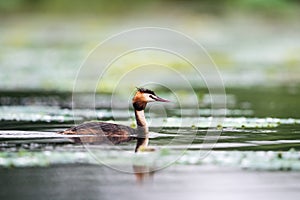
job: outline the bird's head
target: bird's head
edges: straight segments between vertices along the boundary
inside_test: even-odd
[[[135,95],[132,100],[133,105],[136,110],[144,110],[148,102],[170,102],[170,101],[159,97],[151,90],[143,88],[137,88],[137,93],[136,91]]]

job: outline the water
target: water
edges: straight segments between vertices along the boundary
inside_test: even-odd
[[[174,105],[154,105],[146,112],[150,127],[151,135],[150,145],[157,151],[134,154],[135,141],[117,146],[107,145],[81,144],[78,137],[58,135],[57,132],[84,121],[97,120],[120,123],[131,126],[134,122],[132,112],[129,105],[130,97],[120,95],[114,105],[110,105],[110,96],[106,94],[96,94],[96,110],[91,106],[95,97],[84,93],[77,95],[79,104],[72,111],[71,98],[71,92],[79,64],[93,47],[109,36],[108,32],[136,27],[122,19],[117,21],[115,25],[108,19],[101,21],[90,18],[71,19],[58,24],[56,20],[29,16],[16,19],[6,19],[1,30],[3,34],[2,53],[0,63],[5,73],[0,73],[1,81],[0,89],[9,91],[1,91],[0,102],[0,199],[62,198],[67,199],[109,199],[113,198],[132,199],[136,198],[155,199],[209,198],[238,199],[268,198],[277,199],[287,198],[295,199],[299,196],[300,144],[300,122],[299,101],[300,97],[298,57],[299,42],[298,38],[299,26],[293,23],[294,31],[289,31],[292,24],[286,23],[281,26],[275,24],[267,26],[263,23],[237,17],[240,21],[236,24],[234,19],[211,19],[207,22],[189,17],[177,22],[158,15],[156,19],[152,17],[142,18],[140,24],[144,26],[156,24],[167,27],[171,24],[194,37],[204,45],[217,64],[225,84],[232,87],[226,89],[227,107],[211,111],[210,97],[206,89],[197,89],[196,93],[200,101],[200,109],[195,109],[191,104],[189,93],[184,93],[185,88],[181,88],[183,97],[182,106]],[[138,64],[161,59],[190,78],[192,74],[188,67],[171,56],[137,55],[127,57],[111,71],[112,75],[126,73]],[[85,72],[82,87],[84,91],[91,89],[90,77],[98,70],[99,59],[96,59],[97,68]],[[113,87],[116,82],[109,73],[103,83],[105,91]],[[213,119],[218,121],[214,131],[222,135],[209,134],[209,128]],[[157,77],[159,73],[149,75],[153,82],[157,78],[165,80],[165,77]],[[116,48],[111,48],[105,53],[114,55]],[[172,96],[162,91],[157,91],[162,97]],[[180,85],[171,78],[168,85]],[[126,89],[133,86],[131,81],[125,82]],[[48,33],[54,26],[57,30],[54,35]],[[227,114],[225,118],[220,118],[225,110]],[[63,44],[61,38],[68,38]],[[212,113],[216,114],[215,118],[211,118]],[[273,87],[260,87],[264,85]]]
[[[299,170],[300,124],[297,101],[299,97],[298,88],[294,88],[292,93],[284,88],[265,88],[254,91],[250,89],[228,89],[227,96],[229,100],[226,110],[227,115],[216,128],[210,128],[211,121],[222,118],[217,114],[222,112],[222,108],[213,112],[205,101],[205,97],[200,103],[202,107],[197,111],[187,106],[180,108],[175,105],[166,105],[163,116],[159,109],[151,107],[146,112],[150,128],[151,146],[156,149],[153,159],[160,159],[160,164],[155,163],[156,168],[161,168],[173,163],[179,164],[200,165],[205,164],[222,166],[223,164],[240,168],[271,170]],[[132,112],[126,101],[119,104],[119,107],[111,110],[104,100],[95,109],[82,107],[71,110],[71,93],[47,93],[37,92],[21,94],[12,92],[6,92],[1,96],[0,101],[2,105],[0,109],[1,128],[0,132],[1,152],[0,166],[5,167],[50,166],[60,164],[99,164],[91,159],[89,150],[108,165],[130,165],[131,161],[127,162],[121,157],[128,157],[136,159],[132,152],[135,145],[135,141],[116,146],[112,145],[90,144],[91,138],[81,136],[67,136],[56,133],[84,121],[98,120],[118,123],[130,126],[134,125],[134,120]],[[109,94],[98,94],[96,98],[109,99]],[[204,153],[213,150],[204,157],[199,157],[199,153]],[[217,113],[216,117],[211,117],[211,112]],[[148,155],[142,159],[150,159]],[[116,159],[114,152],[119,154]],[[265,92],[271,94],[266,97]],[[197,91],[202,94],[206,91]],[[86,98],[83,93],[82,98]],[[103,155],[107,151],[111,152]]]
[[[52,17],[39,14],[4,17],[1,23],[0,100],[0,199],[121,199],[181,199],[185,198],[230,199],[297,199],[299,195],[300,146],[299,77],[299,51],[300,47],[298,18],[293,21],[281,19],[264,19],[254,15],[245,16],[233,13],[226,17],[217,17],[173,11],[182,17],[178,20],[155,11],[155,16],[142,11],[143,15],[122,16],[117,18],[93,16]],[[57,132],[84,121],[97,120],[120,123],[131,126],[134,122],[132,112],[129,108],[130,93],[134,84],[132,80],[119,83],[116,74],[126,74],[141,63],[155,62],[174,67],[189,79],[193,79],[189,66],[174,58],[164,54],[133,54],[120,60],[103,79],[104,91],[110,91],[117,82],[124,87],[116,92],[125,91],[114,105],[110,105],[110,97],[107,93],[96,95],[96,110],[91,106],[95,97],[84,93],[77,96],[80,103],[75,110],[71,109],[71,92],[78,68],[87,55],[97,44],[113,34],[136,27],[153,25],[174,28],[196,39],[205,47],[217,65],[226,85],[227,103],[226,109],[210,110],[210,97],[206,89],[197,89],[196,93],[200,101],[200,110],[194,109],[185,88],[181,88],[184,100],[181,108],[176,105],[163,105],[166,112],[161,112],[161,105],[156,104],[147,111],[147,117],[150,124],[151,138],[150,145],[157,151],[134,154],[135,141],[117,146],[108,145],[80,144],[78,137],[58,135]],[[102,64],[98,57],[95,67],[85,71],[81,87],[84,91],[88,91],[95,86],[91,80]],[[168,72],[169,81],[162,69],[161,73],[145,73],[151,81],[164,80],[171,86],[181,86]],[[212,112],[217,114],[216,133],[223,133],[218,137],[213,134],[207,135]],[[115,56],[116,49],[127,47],[132,41],[123,41],[113,48],[107,48],[105,53]],[[141,78],[141,83],[145,82],[144,77],[133,74],[134,80]],[[202,80],[194,82],[196,86],[205,87]],[[163,97],[170,97],[165,91],[156,91]],[[218,119],[225,110],[228,115],[223,119]],[[164,168],[154,172],[148,172],[160,168]],[[145,35],[147,41],[152,39]],[[205,76],[209,81],[211,76]]]
[[[231,170],[213,167],[185,166],[175,166],[148,176],[146,180],[141,184],[138,177],[132,174],[127,174],[118,172],[105,167],[97,166],[73,165],[71,166],[55,166],[47,168],[20,168],[12,170],[6,169],[1,169],[1,179],[0,186],[6,188],[0,193],[1,200],[9,197],[12,199],[31,199],[35,198],[44,199],[110,199],[114,198],[131,199],[141,198],[146,199],[180,199],[186,198],[191,199],[207,198],[212,199],[230,199],[251,199],[255,198],[270,199],[281,199],[285,198],[292,199],[297,199],[299,195],[299,172],[271,172]]]
[[[205,197],[216,200],[221,194],[223,199],[241,198],[245,199],[262,198],[282,199],[284,195],[292,200],[299,196],[300,146],[300,124],[298,108],[299,88],[283,88],[235,89],[227,89],[227,115],[214,130],[208,129],[212,120],[209,104],[205,99],[206,93],[204,89],[197,92],[204,94],[198,111],[187,104],[180,108],[176,105],[168,105],[164,107],[151,107],[146,113],[150,126],[150,145],[157,151],[134,154],[135,141],[114,146],[110,145],[82,143],[78,140],[87,141],[86,137],[61,135],[57,132],[84,121],[97,120],[119,123],[131,126],[134,122],[133,116],[127,101],[119,103],[117,108],[110,109],[109,98],[109,94],[98,94],[95,99],[101,99],[95,109],[79,105],[75,110],[71,110],[71,93],[34,92],[30,93],[6,92],[1,93],[0,122],[0,187],[6,189],[1,191],[1,199],[63,198],[68,199],[106,199],[117,198],[121,195],[123,199],[132,199],[137,197],[147,199],[161,199],[170,197],[174,199]],[[215,110],[217,120],[224,110]],[[215,130],[219,131],[220,136],[208,133]],[[161,96],[169,95],[160,90]],[[89,97],[82,94],[83,100]],[[160,112],[161,108],[165,108],[165,112]],[[217,140],[216,144],[209,142]]]

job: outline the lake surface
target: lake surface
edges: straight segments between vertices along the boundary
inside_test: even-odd
[[[199,197],[217,199],[221,194],[223,199],[240,198],[246,199],[261,198],[281,199],[285,196],[292,200],[299,196],[300,146],[300,116],[299,107],[300,91],[298,87],[249,88],[230,88],[226,90],[227,105],[226,110],[227,116],[222,117],[223,109],[212,110],[206,96],[210,95],[204,90],[200,89],[196,91],[201,94],[200,109],[196,110],[188,104],[181,106],[156,104],[145,111],[150,125],[150,145],[157,151],[134,154],[135,141],[118,145],[91,144],[85,137],[76,137],[57,134],[57,132],[84,121],[98,120],[123,124],[132,126],[134,122],[132,111],[128,101],[118,102],[118,108],[111,109],[109,94],[98,94],[94,97],[98,100],[95,108],[80,106],[72,111],[71,104],[71,93],[48,92],[35,91],[31,92],[18,92],[2,91],[0,99],[0,173],[1,199],[57,198],[62,199],[100,199],[117,198],[121,195],[123,199],[141,198],[146,199],[158,199],[169,198],[176,199],[189,198],[193,199]],[[210,125],[213,120],[223,118],[217,127],[211,128]],[[89,96],[81,93],[81,98],[86,100]],[[160,96],[170,95],[159,90]],[[217,114],[212,118],[211,113]]]
[[[146,179],[142,184],[138,182],[138,178],[131,174],[121,173],[106,167],[96,166],[77,165],[75,166],[59,166],[44,168],[33,168],[1,169],[1,188],[3,188],[0,195],[2,199],[6,198],[15,199],[31,199],[35,198],[50,199],[113,199],[111,198],[134,199],[140,198],[147,199],[164,199],[168,198],[177,199],[182,199],[186,198],[193,199],[205,198],[214,199],[247,199],[259,198],[272,199],[297,199],[299,195],[299,180],[300,176],[298,172],[275,172],[230,170],[222,168],[195,166],[174,166],[162,171],[156,173]]]

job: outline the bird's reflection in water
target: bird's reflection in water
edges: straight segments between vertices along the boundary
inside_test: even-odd
[[[121,137],[116,136],[112,136],[108,137],[104,135],[101,136],[97,135],[88,135],[77,137],[71,137],[71,138],[74,143],[83,144],[87,144],[102,145],[106,144],[111,145],[120,144],[128,141],[128,142],[132,140],[136,140],[137,144],[139,144],[139,140],[145,140],[142,138],[131,137],[130,139],[127,138],[125,139]],[[134,164],[132,167],[134,176],[135,176],[136,182],[139,185],[141,185],[148,182],[152,182],[155,172],[155,168],[152,166],[139,164],[139,165]],[[149,152],[154,151],[154,149],[149,148],[142,150]]]
[[[133,165],[133,169],[137,184],[141,185],[146,182],[152,182],[154,176],[155,170],[151,167],[144,165]]]

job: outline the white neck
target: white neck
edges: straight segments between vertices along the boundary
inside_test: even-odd
[[[139,110],[141,111],[135,110],[135,114],[137,126],[140,127],[147,127],[147,124],[144,113],[144,110]]]
[[[137,141],[136,152],[138,151],[142,148],[144,148],[148,146],[148,142],[149,140],[148,135],[149,131],[148,130],[148,126],[145,118],[144,111],[145,110],[139,110],[141,111],[135,110],[135,114],[137,126]]]

